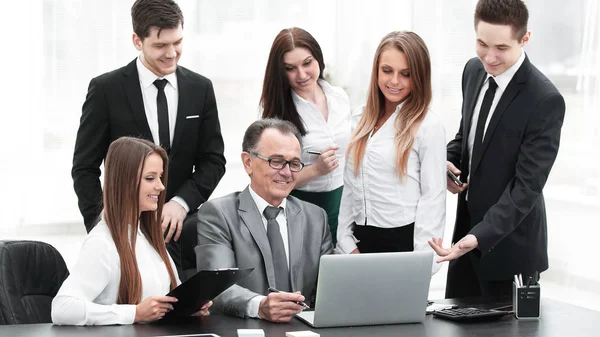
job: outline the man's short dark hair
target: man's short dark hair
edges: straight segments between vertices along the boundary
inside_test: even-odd
[[[295,136],[299,142],[302,148],[302,137],[299,131],[291,122],[272,118],[267,118],[265,119],[261,119],[254,122],[248,127],[244,135],[242,146],[242,151],[250,153],[254,153],[258,152],[258,144],[261,136],[266,129],[275,129],[285,135],[291,134]]]
[[[515,39],[520,42],[527,31],[527,27],[529,15],[528,10],[525,4],[522,0],[479,0],[476,6],[474,17],[475,30],[479,22],[483,21],[490,24],[499,25],[509,25],[512,27]]]
[[[168,29],[177,28],[181,23],[182,27],[184,21],[182,12],[178,4],[171,0],[138,0],[132,5],[131,12],[133,29],[135,33],[142,41],[149,36],[152,29],[154,28],[158,28],[157,36],[159,37],[162,29]]]

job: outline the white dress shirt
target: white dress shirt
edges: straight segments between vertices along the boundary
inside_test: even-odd
[[[156,75],[147,68],[138,57],[136,63],[142,94],[145,112],[152,136],[156,144],[160,146],[158,116],[157,107],[157,98],[158,90],[154,83],[156,79],[166,79],[168,82],[164,89],[167,101],[169,120],[169,131],[170,141],[172,144],[176,122],[178,103],[178,86],[176,73],[169,74],[161,78]]]
[[[314,104],[299,96],[292,90],[293,101],[308,133],[302,138],[303,146],[300,160],[307,165],[313,165],[319,156],[306,152],[311,151],[322,152],[329,147],[336,146],[341,148],[335,152],[340,166],[328,174],[317,177],[296,189],[309,192],[326,192],[334,190],[343,185],[343,177],[345,157],[345,153],[351,134],[351,110],[348,96],[343,89],[332,86],[324,80],[317,80],[327,98],[328,120],[324,119],[322,114]]]
[[[282,237],[287,261],[289,267],[289,243],[287,218],[285,214],[287,199],[284,198],[280,206],[284,210],[280,211],[276,219],[279,225],[281,236]],[[271,205],[256,193],[251,186],[248,186],[250,194],[258,209],[266,232],[267,230],[267,220],[263,213],[266,208]],[[246,316],[255,318],[258,317],[259,306],[262,299],[267,296],[260,295],[252,298],[248,303],[246,309]]]
[[[55,324],[78,325],[95,325],[128,324],[134,323],[136,312],[136,305],[122,304],[116,304],[120,280],[120,258],[106,222],[102,219],[86,237],[84,241],[77,261],[52,302],[52,320]],[[136,257],[142,281],[142,301],[150,296],[165,296],[170,290],[170,280],[166,266],[158,253],[138,228],[135,249]],[[168,256],[178,284],[180,283],[173,260]]]
[[[522,51],[521,55],[517,62],[507,69],[501,74],[493,78],[497,85],[497,86],[484,129],[482,140],[485,139],[485,133],[498,103],[502,95],[510,82],[524,61],[525,57],[525,53]],[[470,130],[468,136],[469,166],[470,168],[474,141],[475,133],[483,100],[486,92],[489,86],[489,79],[492,75],[488,74],[479,94],[476,105],[474,109]],[[470,179],[470,172],[467,178],[467,183]],[[467,191],[467,198],[468,196],[468,189]]]
[[[406,176],[401,180],[396,169],[396,161],[397,155],[394,137],[396,133],[395,121],[402,104],[400,104],[380,129],[369,137],[364,155],[361,161],[358,174],[354,174],[354,159],[349,155],[344,175],[344,186],[339,215],[336,252],[349,253],[357,248],[353,224],[374,226],[382,228],[392,228],[404,226],[414,222],[414,251],[432,251],[427,241],[433,237],[443,237],[445,224],[446,194],[446,144],[444,127],[439,117],[432,110],[428,111],[417,131],[408,160]],[[432,270],[436,272],[440,267],[435,262]]]
[[[156,79],[166,79],[168,82],[164,89],[167,102],[169,122],[169,130],[170,142],[172,145],[176,123],[178,107],[178,85],[176,73],[169,74],[161,78],[156,75],[145,67],[138,56],[136,63],[141,89],[145,113],[150,130],[155,144],[160,145],[157,105],[157,98],[158,90],[154,83]],[[188,213],[190,209],[186,202],[180,196],[175,196],[171,199],[180,204]]]

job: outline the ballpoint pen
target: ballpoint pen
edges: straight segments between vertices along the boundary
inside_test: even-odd
[[[272,287],[269,287],[268,290],[271,292],[280,293],[284,292],[282,291]],[[311,308],[304,302],[296,302],[297,304],[302,306],[307,309]]]
[[[533,278],[530,276],[529,275],[526,286],[528,289],[533,283]]]
[[[311,150],[307,151],[307,153],[315,155],[321,155],[322,153],[318,151],[314,151]]]

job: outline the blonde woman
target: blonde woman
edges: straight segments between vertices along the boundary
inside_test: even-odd
[[[439,117],[429,109],[432,96],[430,59],[426,45],[418,35],[412,32],[391,32],[383,38],[376,51],[367,101],[347,149],[347,160],[344,176],[344,188],[340,210],[337,251],[344,253],[362,253],[431,250],[427,242],[430,238],[443,236],[445,223],[446,153],[444,128]]]

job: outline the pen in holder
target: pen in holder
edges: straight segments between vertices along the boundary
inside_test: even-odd
[[[540,317],[541,311],[541,301],[540,284],[522,286],[513,281],[513,308],[514,314],[517,319],[536,319]]]

